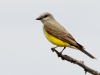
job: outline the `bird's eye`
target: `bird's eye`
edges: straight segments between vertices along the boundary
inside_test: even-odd
[[[48,15],[43,16],[46,18]]]

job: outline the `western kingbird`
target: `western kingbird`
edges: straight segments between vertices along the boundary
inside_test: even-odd
[[[37,18],[36,19],[36,20],[40,20],[43,24],[43,31],[45,36],[48,40],[50,42],[55,45],[57,46],[52,48],[63,47],[64,47],[62,51],[61,50],[61,54],[66,47],[67,47],[80,50],[81,51],[90,57],[90,58],[95,59],[95,57],[86,51],[85,51],[83,46],[79,44],[67,30],[58,23],[50,13],[46,12],[42,14]]]

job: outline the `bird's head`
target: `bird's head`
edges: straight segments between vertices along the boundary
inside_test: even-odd
[[[39,21],[46,22],[52,20],[54,20],[53,16],[49,13],[47,12],[46,12],[42,14],[37,18],[35,19],[37,20],[41,20]]]

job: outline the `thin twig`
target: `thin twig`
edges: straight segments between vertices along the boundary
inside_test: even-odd
[[[55,51],[58,56],[59,58],[60,56],[62,60],[65,60],[70,62],[74,64],[76,64],[83,68],[85,72],[85,74],[88,72],[94,75],[100,75],[100,73],[86,66],[83,61],[79,61],[67,55],[64,55],[57,51],[56,49],[52,48],[51,49],[54,53]]]

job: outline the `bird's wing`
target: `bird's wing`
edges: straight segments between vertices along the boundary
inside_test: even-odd
[[[72,46],[77,47],[75,48],[79,47],[79,45],[78,44],[72,36],[73,35],[69,34],[67,30],[58,23],[56,22],[48,22],[44,24],[44,27],[47,32],[53,36],[63,41],[68,43]],[[78,48],[78,49],[79,49],[80,48]]]

